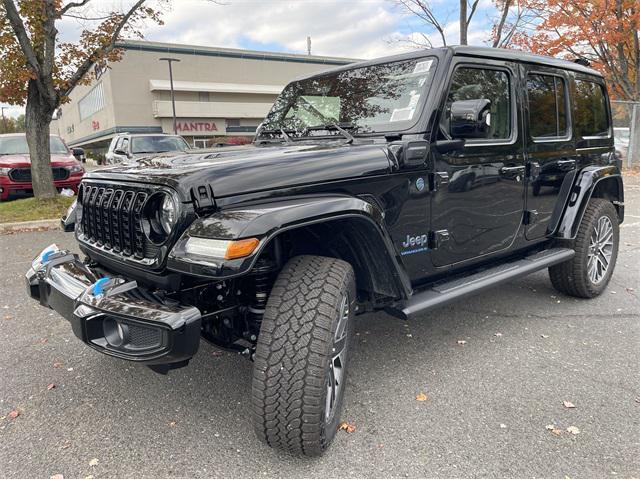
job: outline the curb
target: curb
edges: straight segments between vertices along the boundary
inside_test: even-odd
[[[49,219],[45,220],[41,220],[21,222],[5,223],[0,223],[0,234],[5,234],[9,233],[33,231],[53,230],[56,229],[61,230],[60,223],[60,219]]]

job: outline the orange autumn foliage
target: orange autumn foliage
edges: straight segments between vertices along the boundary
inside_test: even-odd
[[[523,0],[523,7],[531,10],[535,15],[535,20],[524,26],[514,35],[511,46],[536,53],[573,59],[579,57],[585,58],[607,78],[613,97],[624,100],[640,100],[640,50],[639,46],[640,4],[637,0]]]

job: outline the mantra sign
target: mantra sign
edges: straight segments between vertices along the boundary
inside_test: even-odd
[[[214,132],[219,131],[215,123],[216,122],[204,121],[176,121],[176,128],[177,132]]]

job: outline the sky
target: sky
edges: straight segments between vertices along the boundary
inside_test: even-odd
[[[144,31],[146,40],[176,43],[294,53],[307,53],[307,36],[311,36],[312,54],[368,59],[392,54],[417,48],[403,39],[427,35],[436,46],[441,44],[438,36],[390,0],[164,0],[159,4],[154,0],[150,0],[151,4],[163,9],[164,26],[149,25]],[[489,39],[492,25],[497,13],[492,0],[481,0],[468,32],[469,45],[485,45]],[[448,44],[458,44],[458,0],[435,0],[430,2],[439,20],[444,25]],[[131,5],[132,0],[91,0],[85,13],[96,15],[115,9],[121,11]],[[74,41],[87,23],[65,17],[57,25],[59,33],[58,41]],[[24,111],[21,107],[5,108],[5,115],[16,116]]]

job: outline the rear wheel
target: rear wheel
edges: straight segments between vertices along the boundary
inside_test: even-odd
[[[572,245],[576,253],[572,259],[564,263],[549,268],[549,273],[552,284],[558,290],[569,295],[584,298],[591,298],[599,295],[606,287],[612,275],[617,258],[619,243],[619,224],[616,210],[612,203],[604,199],[595,198],[590,201]]]
[[[263,318],[255,356],[252,385],[253,424],[258,437],[269,445],[292,453],[313,456],[321,454],[332,441],[337,431],[344,394],[356,295],[353,267],[341,260],[315,256],[298,256],[289,261],[279,275],[272,289]]]

